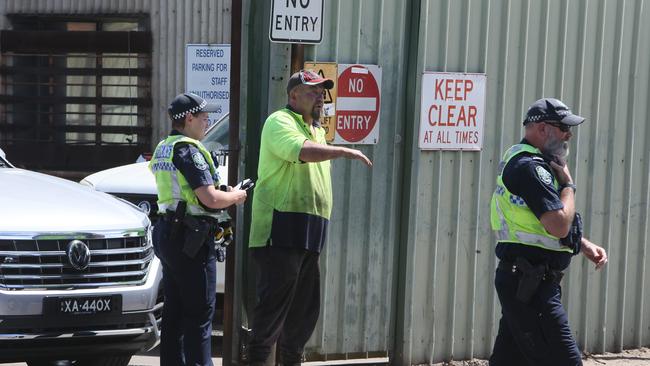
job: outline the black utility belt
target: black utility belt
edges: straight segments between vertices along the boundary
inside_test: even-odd
[[[557,270],[552,269],[547,266],[543,264],[538,266],[545,267],[542,280],[551,281],[559,284],[564,275],[564,272]],[[514,262],[504,260],[500,260],[497,268],[514,274],[519,275],[523,274],[523,269]]]
[[[210,216],[196,215],[187,215],[183,217],[191,217],[197,220],[203,221],[210,224],[215,225],[215,226],[219,224],[218,220],[215,218]],[[176,213],[177,212],[168,210],[163,214],[161,214],[161,217],[166,221],[171,221],[176,217]]]
[[[207,244],[211,246],[214,245],[214,238],[219,224],[217,219],[207,216],[199,216],[185,215],[184,210],[179,211],[168,211],[163,215],[163,219],[171,225],[170,233],[169,235],[172,242],[183,242],[182,252],[190,258],[194,258],[202,247]]]
[[[532,265],[524,257],[517,257],[515,262],[501,260],[498,265],[498,269],[510,273],[519,277],[519,282],[516,294],[516,298],[520,301],[528,304],[537,291],[542,281],[550,281],[558,285],[565,274],[561,271],[549,268],[547,264]]]

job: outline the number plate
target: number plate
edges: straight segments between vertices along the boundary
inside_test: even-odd
[[[82,315],[105,314],[110,314],[121,310],[121,295],[113,295],[111,296],[74,297],[57,297],[44,299],[44,305],[45,309],[49,309],[49,313],[69,315]]]

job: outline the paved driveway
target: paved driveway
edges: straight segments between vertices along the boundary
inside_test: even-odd
[[[156,348],[149,352],[140,354],[133,356],[128,366],[160,366],[160,361],[158,353],[158,348]],[[221,338],[213,337],[213,357],[212,359],[215,366],[222,366],[221,351]],[[19,363],[0,364],[0,365],[5,366],[27,366],[27,364],[23,362]]]

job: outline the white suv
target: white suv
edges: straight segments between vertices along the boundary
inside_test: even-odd
[[[161,273],[160,263],[153,253],[150,222],[147,216],[129,203],[71,181],[16,168],[8,162],[0,149],[0,362],[25,361],[30,365],[45,365],[58,360],[76,360],[75,365],[127,365],[133,353],[153,348],[158,342],[162,299],[158,290]]]

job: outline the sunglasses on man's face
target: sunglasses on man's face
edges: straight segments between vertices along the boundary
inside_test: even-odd
[[[552,122],[548,122],[546,121],[543,123],[559,128],[562,132],[566,132],[565,133],[570,131],[571,126],[569,126],[564,124]]]

